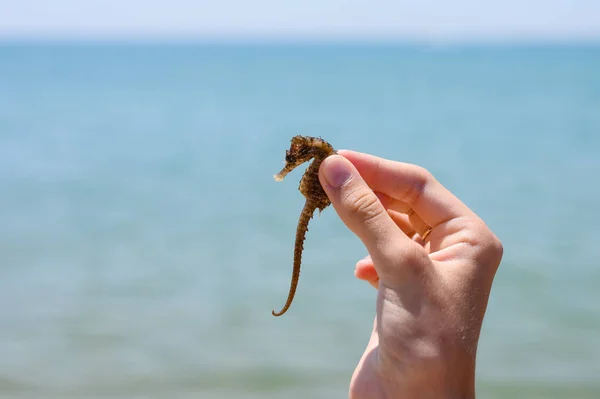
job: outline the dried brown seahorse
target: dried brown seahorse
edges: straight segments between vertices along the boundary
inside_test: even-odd
[[[287,300],[282,310],[277,313],[273,310],[272,315],[281,316],[288,310],[294,298],[299,278],[304,242],[309,222],[313,216],[315,210],[319,208],[319,214],[331,203],[320,183],[318,173],[321,162],[328,156],[337,153],[332,146],[321,138],[298,135],[292,138],[290,149],[286,151],[285,165],[281,171],[274,176],[276,181],[282,181],[287,174],[300,165],[312,159],[313,160],[301,178],[298,189],[306,199],[305,204],[301,212],[297,226],[294,250],[292,279]]]

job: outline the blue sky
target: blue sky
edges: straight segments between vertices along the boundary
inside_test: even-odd
[[[197,38],[201,39],[254,38],[278,39],[293,38],[370,39],[374,38],[395,39],[426,39],[430,40],[461,39],[600,39],[600,0],[437,0],[415,0],[411,1],[393,0],[344,1],[340,0],[172,0],[160,2],[149,0],[0,0],[0,37],[93,38]]]

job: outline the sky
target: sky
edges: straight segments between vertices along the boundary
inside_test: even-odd
[[[121,39],[337,39],[414,39],[437,40],[469,39],[600,40],[600,0],[414,0],[410,1],[396,0],[196,0],[0,0],[0,38]]]

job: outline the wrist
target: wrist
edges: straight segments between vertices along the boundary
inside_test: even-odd
[[[458,346],[448,345],[433,351],[430,345],[420,354],[415,354],[394,360],[386,359],[385,355],[380,353],[378,369],[385,398],[440,399],[475,399],[475,357],[462,349]]]

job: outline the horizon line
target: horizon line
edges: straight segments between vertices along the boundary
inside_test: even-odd
[[[474,35],[440,37],[412,36],[338,36],[282,36],[278,37],[268,36],[216,36],[125,36],[97,36],[49,35],[45,36],[37,35],[6,35],[0,34],[0,45],[5,44],[165,44],[181,45],[183,44],[202,45],[339,45],[397,45],[420,46],[473,45],[600,45],[600,35],[594,36],[564,36],[548,37],[505,35],[472,36]]]

